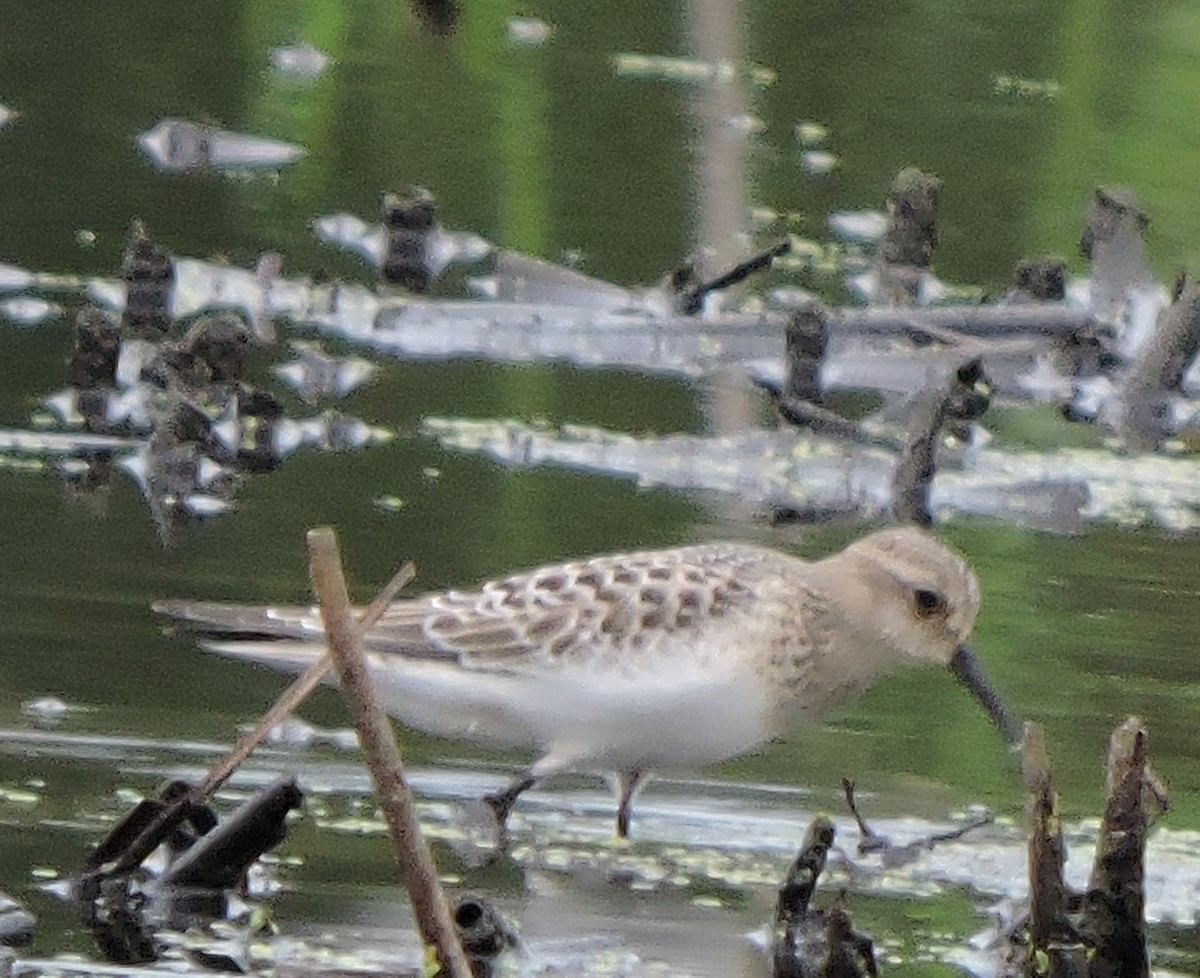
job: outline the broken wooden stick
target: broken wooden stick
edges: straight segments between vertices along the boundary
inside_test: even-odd
[[[1149,965],[1144,908],[1144,857],[1148,831],[1155,817],[1167,808],[1165,792],[1146,762],[1146,732],[1140,718],[1130,716],[1111,736],[1106,778],[1107,800],[1087,893],[1075,894],[1067,887],[1063,874],[1066,852],[1044,734],[1039,726],[1027,723],[1022,748],[1026,785],[1033,798],[1029,843],[1030,906],[1026,936],[1021,925],[1009,936],[1013,940],[1010,972],[1027,978],[1149,978]]]
[[[407,887],[422,940],[438,954],[439,974],[451,978],[472,978],[456,929],[454,919],[441,887],[433,857],[425,843],[391,724],[378,702],[360,645],[361,636],[355,622],[343,571],[340,550],[334,529],[326,527],[308,531],[312,583],[324,624],[328,648],[341,682],[341,687],[354,719],[392,842]]]

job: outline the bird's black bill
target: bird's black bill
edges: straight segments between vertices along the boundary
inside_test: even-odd
[[[1021,741],[1023,726],[1019,720],[1008,712],[998,694],[984,673],[978,660],[972,651],[964,645],[960,645],[956,650],[950,664],[951,671],[961,681],[984,708],[1008,744],[1015,745]]]

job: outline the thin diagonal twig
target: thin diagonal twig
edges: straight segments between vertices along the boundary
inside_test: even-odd
[[[203,803],[224,784],[262,741],[271,729],[296,709],[324,679],[331,668],[331,658],[327,651],[285,690],[256,726],[237,741],[231,751],[213,766],[202,783],[168,805],[138,834],[116,861],[102,868],[101,872],[116,874],[127,872],[141,863],[173,827],[181,822],[192,807]],[[396,596],[415,576],[415,567],[410,563],[405,563],[356,621],[355,628],[359,638],[378,622]]]

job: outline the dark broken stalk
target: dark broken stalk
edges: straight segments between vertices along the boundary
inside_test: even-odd
[[[990,402],[991,387],[978,357],[959,364],[946,385],[931,388],[913,399],[913,415],[892,477],[892,502],[893,514],[897,520],[927,526],[932,525],[932,515],[929,502],[933,479],[936,471],[935,457],[942,430],[949,427],[961,434],[963,428],[984,414]]]
[[[820,384],[820,372],[828,350],[830,330],[828,311],[823,304],[813,300],[793,311],[785,327],[785,376],[782,388],[768,388],[782,418],[793,425],[810,430],[817,434],[854,441],[872,442],[880,440],[875,433],[823,406],[823,394]]]
[[[486,900],[476,897],[464,897],[457,902],[454,909],[455,924],[474,978],[492,978],[496,971],[496,961],[507,948],[520,946],[519,937],[506,919]]]
[[[1026,966],[1027,971],[1038,971],[1042,959],[1050,965],[1052,974],[1061,974],[1065,963],[1060,958],[1065,948],[1059,946],[1075,937],[1068,916],[1068,894],[1064,880],[1066,852],[1058,810],[1058,797],[1051,772],[1044,732],[1038,724],[1026,723],[1022,743],[1022,761],[1026,786],[1032,796],[1028,856],[1028,867],[1030,891],[1029,938]]]
[[[360,633],[355,623],[343,573],[339,545],[333,528],[310,529],[308,539],[313,590],[319,602],[329,650],[339,675],[342,692],[354,716],[359,737],[403,875],[423,943],[436,951],[440,974],[454,978],[470,978],[471,973],[431,853],[425,844],[391,725],[376,698],[360,645]]]
[[[815,918],[809,906],[819,878],[824,869],[835,835],[835,828],[831,820],[823,816],[817,816],[807,829],[799,851],[792,863],[778,892],[774,920],[772,950],[772,978],[799,978],[811,972],[809,941],[804,940],[806,926]]]
[[[1139,717],[1129,717],[1111,736],[1106,778],[1107,802],[1098,840],[1084,908],[1083,928],[1094,950],[1089,967],[1089,978],[1149,978],[1149,962],[1145,924],[1144,852],[1148,833],[1154,814],[1155,791],[1147,791],[1146,733]]]
[[[385,282],[399,285],[412,292],[425,294],[429,289],[432,278],[428,257],[429,241],[437,226],[436,206],[433,199],[425,190],[417,189],[405,197],[390,193],[384,195],[382,205],[385,238],[381,260],[381,275]]]
[[[807,911],[818,880],[825,867],[835,836],[835,828],[829,817],[817,816],[807,829],[799,851],[788,870],[784,883],[779,889],[775,915],[775,926],[784,928],[796,925]]]
[[[856,978],[877,973],[871,940],[854,931],[848,912],[838,904],[823,910],[812,908],[811,902],[835,837],[835,827],[828,817],[818,816],[812,822],[778,892],[774,922],[771,965],[773,978]]]
[[[159,843],[220,788],[263,740],[273,728],[294,711],[324,680],[333,665],[328,651],[286,689],[253,729],[241,737],[228,754],[212,767],[201,785],[171,799],[169,804],[143,825],[135,838],[118,854],[111,855],[118,860],[109,867],[100,867],[105,874],[120,874],[134,869],[157,847]],[[363,634],[377,622],[397,595],[416,576],[412,563],[405,563],[368,607],[356,624],[359,634]]]
[[[409,0],[409,4],[418,20],[429,33],[439,36],[447,36],[454,33],[461,17],[461,6],[458,0]]]
[[[878,968],[871,939],[855,931],[849,914],[844,907],[836,904],[826,912],[826,931],[828,950],[822,978],[859,978],[866,975],[872,978],[878,974]]]
[[[150,239],[141,220],[135,217],[131,223],[127,245],[122,265],[121,276],[126,285],[126,300],[121,323],[122,333],[128,337],[160,339],[169,332],[171,321],[168,307],[170,294],[175,279],[174,266],[170,255]]]

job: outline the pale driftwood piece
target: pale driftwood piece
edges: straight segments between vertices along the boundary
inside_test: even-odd
[[[363,656],[347,590],[337,538],[332,528],[317,528],[307,533],[313,588],[319,603],[329,649],[340,678],[342,691],[351,710],[408,892],[422,940],[436,951],[440,965],[439,974],[454,978],[472,978],[431,853],[424,841],[392,728],[377,700]]]
[[[1056,302],[1031,302],[1000,305],[966,305],[907,308],[872,307],[846,308],[829,311],[832,331],[882,335],[906,335],[919,338],[942,339],[937,331],[945,331],[951,336],[990,337],[1032,333],[1049,336],[1058,336],[1079,330],[1093,323],[1093,316],[1087,311]]]

